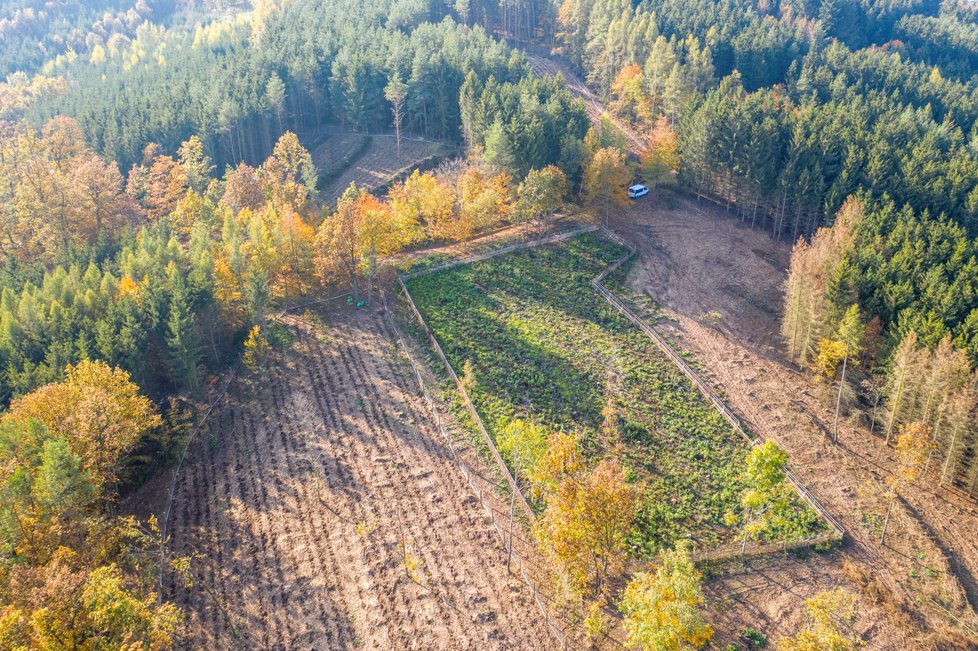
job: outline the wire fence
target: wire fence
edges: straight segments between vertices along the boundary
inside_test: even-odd
[[[160,522],[158,584],[158,600],[162,603],[164,574],[166,567],[166,557],[169,532],[168,528],[170,516],[175,498],[178,481],[192,444],[196,439],[199,433],[207,423],[211,415],[227,395],[231,385],[240,372],[243,356],[238,354],[232,366],[228,369],[217,393],[208,404],[185,442],[174,468],[166,503]],[[338,295],[290,306],[285,306],[280,313],[272,316],[272,320],[278,320],[297,310],[347,297],[351,294],[347,292]]]
[[[166,553],[168,538],[168,524],[179,477],[191,445],[199,432],[207,422],[211,414],[217,406],[225,397],[240,368],[241,359],[239,355],[236,361],[228,372],[221,388],[209,404],[186,441],[174,470],[172,479],[168,494],[167,504],[160,522],[158,585],[158,601],[162,604],[164,574],[166,566]]]
[[[402,282],[448,269],[481,261],[522,249],[531,248],[559,242],[584,233],[597,231],[599,227],[593,224],[574,228],[570,230],[527,241],[519,242],[494,249],[484,252],[461,257],[432,267],[413,272],[408,272],[400,275],[399,278]]]
[[[526,569],[523,556],[513,550],[514,535],[512,521],[509,515],[496,509],[486,498],[486,490],[480,479],[485,480],[479,472],[470,468],[459,453],[452,435],[446,428],[424,380],[420,369],[393,318],[385,296],[381,293],[385,314],[402,350],[410,362],[425,401],[438,429],[441,433],[458,468],[473,495],[477,497],[480,505],[491,523],[503,547],[509,550],[511,559],[524,583],[532,590],[533,599],[544,618],[550,632],[559,643],[562,649],[574,648],[572,639],[552,616],[545,602],[549,598],[540,591]],[[490,438],[488,444],[506,477],[529,517],[535,519],[533,513]],[[408,292],[401,282],[403,293],[416,316],[436,347],[437,343],[427,329]],[[444,362],[449,372],[458,384],[457,377],[438,347],[436,351]],[[484,436],[489,437],[476,413],[476,419]],[[507,520],[509,534],[507,538],[507,527],[498,520]],[[530,544],[527,540],[521,538],[521,543]],[[466,403],[472,405],[465,396]]]
[[[506,246],[490,251],[460,258],[416,272],[398,275],[397,280],[406,303],[438,358],[455,384],[464,404],[486,446],[530,522],[535,524],[536,516],[494,443],[464,386],[410,295],[405,281],[459,266],[489,259],[516,251],[556,243],[584,233],[599,231],[606,237],[628,249],[628,253],[607,267],[591,281],[591,285],[601,296],[648,336],[746,440],[752,446],[759,445],[761,440],[750,436],[736,415],[699,375],[671,346],[660,334],[602,285],[605,278],[619,268],[636,253],[636,248],[605,226],[588,225],[558,234]],[[845,530],[808,489],[788,469],[786,476],[798,493],[830,526],[829,532],[796,540],[733,546],[693,553],[693,559],[697,562],[763,555],[821,545],[844,539]],[[424,396],[463,476],[489,518],[503,545],[512,550],[514,535],[511,524],[507,540],[507,527],[499,522],[505,515],[486,500],[484,488],[474,479],[478,476],[459,456],[450,433],[445,429],[423,380],[419,368],[394,323],[384,298],[385,312],[412,366]],[[524,568],[528,561],[513,552],[512,557],[522,579],[532,589],[534,598],[551,631],[564,648],[569,648],[573,640],[554,621],[544,602],[549,598],[538,589]],[[605,633],[604,639],[619,647],[625,647],[622,642]],[[531,543],[521,538],[524,544]]]
[[[414,302],[404,281],[463,265],[488,259],[522,249],[537,247],[561,241],[583,233],[598,230],[593,224],[576,229],[534,240],[522,242],[502,247],[488,252],[462,257],[446,263],[417,272],[398,276],[398,283],[409,307],[418,323],[424,332],[437,356],[454,382],[466,409],[470,415],[499,469],[519,501],[527,518],[535,524],[536,516],[518,485],[508,466],[502,458],[460,378],[444,353],[438,341],[429,328],[424,318]]]
[[[607,228],[601,228],[602,233],[609,238],[627,248],[629,252],[610,265],[591,281],[592,287],[631,322],[642,330],[714,406],[735,430],[753,447],[762,443],[761,439],[751,436],[734,413],[691,366],[687,363],[657,331],[602,285],[603,280],[636,254],[635,247]],[[746,548],[740,546],[700,552],[693,556],[699,560],[712,560],[745,555],[755,555],[821,545],[833,541],[840,541],[844,538],[845,530],[812,493],[791,471],[787,469],[786,477],[800,495],[830,526],[831,532],[789,542],[761,543],[749,546],[750,554]]]

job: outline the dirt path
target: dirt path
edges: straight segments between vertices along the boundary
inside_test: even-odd
[[[582,99],[591,121],[597,123],[603,117],[615,124],[625,137],[629,152],[636,156],[640,156],[646,145],[642,138],[623,125],[611,115],[607,114],[601,101],[566,65],[559,61],[528,52],[527,56],[532,72],[539,77],[552,77],[559,74],[563,76],[571,93]]]
[[[704,367],[708,380],[727,395],[728,402],[753,431],[777,441],[790,452],[796,472],[846,527],[850,540],[839,559],[808,559],[803,567],[786,562],[763,574],[761,585],[794,585],[793,589],[739,591],[726,576],[713,588],[726,618],[758,616],[771,632],[788,631],[798,619],[802,598],[823,587],[841,584],[856,590],[863,577],[871,577],[885,593],[878,597],[893,608],[890,624],[906,627],[914,645],[929,646],[935,634],[954,622],[940,612],[943,607],[974,622],[969,582],[978,568],[974,531],[978,531],[976,511],[955,494],[940,496],[916,489],[910,491],[884,547],[878,545],[879,521],[885,512],[885,482],[890,455],[877,439],[847,423],[839,446],[832,445],[825,435],[832,423],[828,386],[819,386],[781,358],[778,328],[782,286],[790,249],[758,231],[751,231],[716,207],[662,191],[652,201],[635,203],[613,226],[639,248],[641,255],[626,280],[630,288],[653,297],[664,316],[657,328],[695,356]],[[866,616],[868,639],[890,645],[892,633],[872,629]],[[916,634],[926,620],[932,632]],[[728,604],[724,596],[732,592],[739,598]]]
[[[387,323],[378,312],[360,311],[330,321],[324,330],[295,319],[288,323],[296,339],[287,351],[272,356],[258,379],[237,381],[222,411],[214,415],[184,470],[170,521],[175,553],[196,554],[194,587],[168,586],[168,591],[190,612],[191,648],[543,649],[554,643],[525,586],[506,572],[506,556],[479,506],[466,489],[427,411]]]

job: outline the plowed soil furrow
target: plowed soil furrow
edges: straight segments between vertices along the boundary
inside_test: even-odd
[[[386,356],[382,359],[372,358],[369,362],[384,367],[376,371],[391,378],[392,384],[387,394],[389,400],[401,399],[410,394],[410,390],[404,385],[404,375],[397,372],[390,361],[390,357]],[[474,519],[464,519],[464,515],[454,510],[444,515],[446,527],[430,528],[436,545],[447,545],[451,542],[444,539],[443,532],[447,530],[467,533],[474,523]],[[410,424],[405,422],[400,430],[403,436],[411,438],[419,444],[420,448],[412,446],[408,452],[439,456],[447,463],[452,463],[444,456],[447,452],[443,446],[435,446],[431,438],[417,435],[417,431]],[[436,577],[441,581],[441,590],[450,590],[453,583],[458,581],[461,571],[458,556],[453,556],[452,562],[446,566],[447,577]],[[453,486],[452,494],[444,495],[436,492],[430,494],[430,502],[440,504],[447,500],[458,503],[466,498]],[[479,520],[482,526],[474,529],[484,534],[476,541],[469,537],[468,544],[483,545],[493,543],[485,526],[487,522],[481,516]],[[377,334],[392,340],[394,335],[388,329],[385,323],[381,323]],[[468,601],[461,603],[453,603],[452,606],[461,612],[478,605]],[[491,576],[488,572],[479,572],[478,577]],[[453,468],[447,467],[445,471],[450,472]],[[433,479],[433,474],[426,479]]]
[[[315,427],[314,422],[325,415],[310,399],[310,393],[315,394],[315,385],[304,382],[298,387],[292,380],[304,373],[296,372],[283,377],[276,375],[275,379],[283,382],[286,395],[276,403],[286,405],[281,411],[276,407],[280,422],[286,423],[290,433],[282,439],[284,446],[291,447],[289,440],[299,440],[298,429]],[[363,575],[349,575],[349,569],[368,565],[362,554],[357,554],[357,546],[348,544],[352,541],[348,540],[341,541],[340,548],[351,550],[337,564],[334,558],[331,571],[347,574],[347,584],[355,588],[350,594],[349,599],[364,606],[369,611],[373,611],[376,600],[366,596],[374,594],[378,587],[369,579],[370,571]],[[316,496],[308,494],[309,482],[299,489],[302,494],[297,508],[301,520],[309,523],[308,535],[313,539],[311,547],[314,549],[325,545],[321,532],[325,524],[320,517],[321,511],[313,507],[321,501]],[[292,418],[286,418],[283,412],[291,412]],[[376,625],[381,628],[383,623],[377,620]],[[301,455],[305,457],[306,453],[302,450]]]
[[[306,470],[301,470],[297,463],[305,460],[305,435],[301,430],[308,426],[303,422],[297,427],[298,420],[287,418],[288,403],[282,393],[280,372],[272,372],[271,376],[272,412],[266,415],[274,422],[278,440],[285,452],[281,457],[285,465],[284,476],[294,479],[291,492],[278,476],[275,483],[281,490],[286,507],[299,516],[293,525],[284,522],[282,535],[290,548],[292,573],[303,578],[304,592],[310,593],[311,603],[305,599],[294,600],[294,604],[308,630],[299,639],[308,639],[316,627],[313,622],[336,621],[338,613],[328,611],[317,592],[320,582],[317,578],[325,575],[327,571],[335,572],[336,567],[328,567],[323,563],[319,551],[322,547],[321,522],[316,522],[306,507],[310,499],[308,492],[311,478]]]
[[[421,565],[417,572],[429,580],[432,573],[441,570],[438,566],[433,566],[430,550],[434,543],[429,536],[431,520],[426,518],[423,523],[416,519],[406,519],[404,514],[423,513],[424,509],[415,497],[419,494],[428,494],[432,487],[423,481],[417,481],[418,490],[407,493],[396,491],[390,477],[373,486],[371,493],[383,499],[398,525],[399,544],[404,545],[407,554],[416,556]],[[407,460],[390,439],[394,425],[383,415],[379,407],[384,401],[374,387],[364,384],[366,388],[363,409],[368,413],[367,424],[370,437],[383,456],[390,459],[389,465],[406,471],[416,481],[419,477],[411,461]],[[472,634],[452,609],[440,609],[437,604],[432,603],[431,595],[422,590],[418,597],[422,602],[426,620],[439,616],[443,619],[450,635],[455,636]],[[360,382],[364,382],[366,362],[355,349],[344,347],[340,351],[340,356],[346,370]],[[407,589],[417,591],[417,586],[411,586]]]
[[[295,338],[289,349],[271,354],[259,371],[239,378],[194,445],[179,477],[169,526],[174,553],[192,555],[194,586],[187,588],[171,577],[165,591],[187,610],[191,634],[183,646],[198,649],[549,649],[555,643],[524,585],[505,571],[506,555],[476,500],[472,498],[425,405],[380,313],[360,311],[335,316],[324,332],[297,318],[285,321]]]

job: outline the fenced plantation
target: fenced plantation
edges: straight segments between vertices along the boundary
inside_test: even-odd
[[[514,479],[493,445],[499,427],[513,417],[529,419],[551,428],[574,432],[588,456],[595,459],[605,453],[596,439],[601,407],[612,383],[624,415],[622,427],[626,442],[624,461],[648,487],[632,546],[640,556],[649,557],[682,537],[696,541],[700,560],[818,545],[842,538],[842,529],[807,490],[792,479],[799,496],[792,527],[746,548],[732,542],[736,532],[722,525],[723,513],[736,504],[740,490],[737,475],[752,441],[729,409],[657,333],[600,283],[633,253],[616,236],[570,233],[560,239],[574,238],[558,246],[535,248],[554,242],[550,239],[514,246],[405,277],[407,300],[451,376],[457,380],[456,370],[469,359],[475,368],[476,388],[462,397],[512,487]],[[534,509],[520,496],[524,508],[532,519]]]
[[[386,134],[364,134],[340,132],[326,136],[311,154],[320,176],[320,199],[327,205],[333,204],[352,183],[370,191],[381,191],[397,179],[415,169],[424,169],[435,165],[451,151],[451,147],[439,142],[404,136],[401,140],[399,153],[395,136]]]

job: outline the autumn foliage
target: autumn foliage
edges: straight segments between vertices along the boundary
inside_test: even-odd
[[[127,372],[117,368],[111,368],[103,362],[82,361],[79,365],[66,367],[64,381],[47,385],[13,402],[4,420],[25,425],[33,420],[43,426],[49,434],[67,441],[72,452],[77,455],[93,481],[98,485],[108,484],[117,477],[121,460],[133,449],[143,435],[161,424],[161,419],[154,406],[140,391]]]
[[[131,519],[109,516],[106,499],[125,463],[125,457],[146,433],[161,424],[154,405],[142,395],[127,373],[100,362],[84,362],[67,368],[65,381],[46,385],[14,402],[0,422],[0,638],[5,648],[97,648],[166,649],[174,644],[182,614],[170,603],[160,603],[135,570],[142,561],[137,560],[158,534],[153,520],[144,528]]]
[[[564,476],[549,499],[547,508],[539,524],[540,536],[545,548],[553,554],[558,567],[577,591],[597,595],[605,589],[610,578],[621,575],[627,555],[626,540],[637,512],[639,494],[636,486],[627,482],[623,468],[617,460],[605,459],[598,463],[592,470]]]

